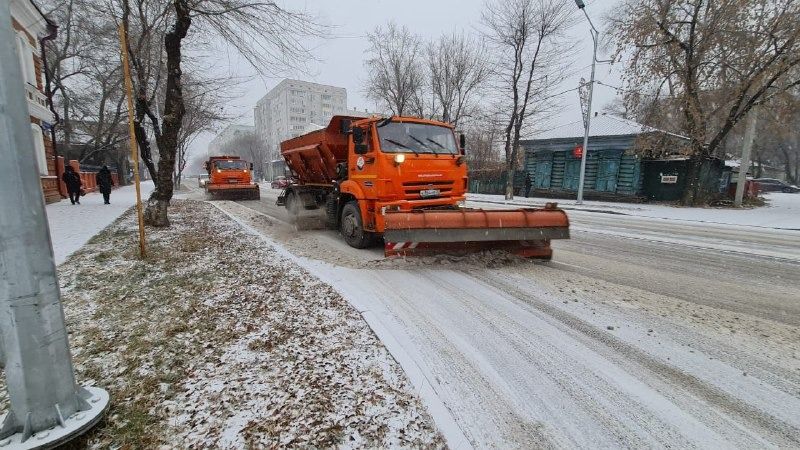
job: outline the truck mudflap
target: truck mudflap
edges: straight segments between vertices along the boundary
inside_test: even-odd
[[[504,251],[531,258],[551,259],[550,239],[569,239],[569,221],[567,215],[554,204],[549,204],[543,209],[490,210],[474,209],[444,210],[423,210],[387,212],[384,217],[385,223],[384,238],[386,257],[447,254],[458,255],[490,250]]]

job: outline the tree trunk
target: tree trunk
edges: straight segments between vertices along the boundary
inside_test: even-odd
[[[761,178],[762,176],[762,160],[760,152],[756,151],[758,152],[755,152],[755,156],[754,160],[756,161],[756,165],[754,168],[754,178]]]
[[[507,200],[513,200],[513,181],[514,163],[514,159],[512,153],[511,146],[513,145],[511,141],[510,126],[507,130],[505,144],[506,166],[506,175],[505,198]]]
[[[702,182],[701,176],[703,163],[709,159],[708,154],[708,149],[701,141],[692,140],[692,155],[689,161],[689,166],[687,172],[687,180],[681,201],[682,206],[700,206],[709,202],[715,193],[709,190],[709,184]]]
[[[786,181],[792,184],[798,182],[797,175],[797,171],[798,161],[800,161],[800,158],[796,158],[795,165],[795,174],[792,173],[791,154],[786,146],[780,146],[781,153],[783,157],[784,167],[784,172],[786,179]]]
[[[190,11],[187,0],[174,0],[174,6],[176,14],[174,25],[165,36],[165,45],[167,74],[162,126],[161,134],[157,138],[159,154],[155,192],[148,201],[145,213],[145,220],[149,225],[159,227],[169,226],[167,212],[173,193],[173,176],[177,151],[179,142],[178,138],[185,111],[184,100],[182,93],[181,49],[182,39],[186,37],[191,21]]]
[[[507,164],[506,176],[505,197],[506,200],[512,200],[514,195],[513,183],[515,170],[511,164]]]
[[[151,197],[146,203],[146,207],[143,216],[146,224],[157,227],[162,227],[169,226],[169,222],[167,217],[167,213],[169,205],[169,200],[162,200]]]
[[[156,180],[157,176],[157,170],[152,158],[152,152],[150,142],[146,131],[141,123],[141,118],[134,121],[134,132],[139,150],[139,154],[142,162],[147,169],[151,179]]]

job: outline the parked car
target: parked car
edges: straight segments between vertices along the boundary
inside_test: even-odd
[[[198,176],[198,185],[200,188],[204,188],[209,179],[209,175],[205,174],[202,174]]]
[[[788,184],[780,180],[772,178],[760,178],[758,179],[754,179],[753,182],[757,183],[759,189],[763,192],[774,192],[795,193],[800,192],[800,188],[796,186]]]
[[[283,176],[279,176],[274,179],[271,183],[271,188],[276,189],[283,189],[289,186],[289,180],[287,177]]]

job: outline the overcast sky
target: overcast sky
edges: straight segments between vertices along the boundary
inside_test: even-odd
[[[455,31],[477,32],[485,0],[407,0],[401,3],[394,0],[294,0],[281,2],[288,7],[301,8],[317,16],[331,28],[330,37],[307,42],[317,60],[309,62],[308,73],[287,73],[289,77],[347,88],[348,106],[363,109],[375,110],[375,105],[364,97],[363,86],[366,76],[363,63],[367,49],[366,34],[376,27],[392,20],[427,39],[435,38],[444,33]],[[233,123],[253,125],[253,109],[257,101],[283,78],[271,78],[261,75],[233,54],[226,54],[217,64],[217,70],[253,79],[240,86],[241,96],[228,102],[228,112],[237,116]],[[569,33],[578,41],[578,50],[572,70],[575,74],[553,93],[576,87],[582,76],[589,80],[592,44],[586,20],[576,7],[575,22]],[[562,97],[563,111],[552,119],[552,126],[580,120],[579,100],[576,92],[569,92]],[[603,32],[603,15],[614,6],[616,0],[586,0],[587,11],[598,28]],[[615,97],[614,89],[602,86],[595,86],[595,111],[599,110]],[[608,84],[619,85],[620,79],[617,68],[613,70],[607,65],[599,65],[596,78]],[[192,145],[192,151],[205,153],[208,142],[215,134],[203,134]],[[606,57],[601,51],[599,59]],[[571,4],[574,0],[562,0]]]

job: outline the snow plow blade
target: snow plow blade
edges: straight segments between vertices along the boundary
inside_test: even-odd
[[[207,187],[207,192],[212,199],[229,200],[256,200],[260,199],[260,190],[258,185],[241,185],[231,184],[229,185],[215,185]]]
[[[500,250],[531,258],[550,259],[552,255],[550,239],[569,239],[569,221],[567,215],[551,202],[543,209],[492,210],[472,209],[448,210],[418,210],[407,212],[386,212],[384,229],[385,256],[420,256],[444,254],[459,255],[489,250]]]

